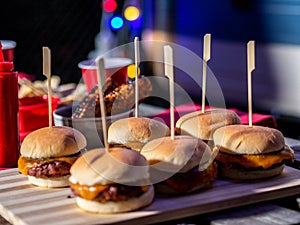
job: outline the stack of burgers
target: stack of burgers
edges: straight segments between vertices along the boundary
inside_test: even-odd
[[[237,124],[228,125],[228,118],[223,123],[219,121],[216,125],[211,125],[216,112],[210,111],[212,117],[205,116],[210,122],[210,127],[216,128],[208,132],[210,138],[203,140],[190,134],[185,126],[184,134],[178,134],[171,140],[169,128],[157,121],[145,118],[129,118],[125,121],[117,121],[112,127],[116,127],[120,131],[128,129],[127,135],[134,134],[144,138],[140,145],[138,151],[134,148],[137,138],[130,144],[131,137],[127,137],[129,141],[117,143],[112,141],[109,149],[102,148],[85,151],[86,139],[82,134],[73,128],[56,126],[37,130],[26,137],[21,147],[21,155],[19,161],[19,171],[26,175],[32,184],[47,187],[65,187],[70,185],[72,191],[76,197],[76,201],[79,207],[86,211],[100,213],[115,213],[132,211],[149,205],[154,199],[154,193],[175,195],[191,193],[210,187],[216,178],[221,179],[260,179],[275,176],[281,174],[285,163],[293,160],[293,150],[285,145],[282,133],[276,129],[258,126],[251,126],[241,125],[235,115],[227,111],[218,110],[226,113],[223,116],[232,118]],[[118,138],[118,132],[109,132],[109,139]],[[201,118],[198,129],[203,129],[204,119]],[[181,133],[184,122],[189,121],[181,119],[177,124],[181,124]],[[212,137],[213,148],[207,143]],[[191,130],[197,130],[194,126]],[[119,139],[122,138],[121,131]]]
[[[21,154],[18,165],[20,172],[28,177],[32,184],[49,188],[69,186],[76,197],[77,205],[83,210],[96,213],[115,213],[126,212],[139,209],[153,203],[155,193],[163,195],[178,195],[196,192],[211,187],[215,178],[245,179],[258,179],[270,177],[281,174],[285,163],[294,159],[293,150],[285,145],[282,133],[276,129],[258,126],[249,126],[241,125],[239,117],[232,111],[224,109],[211,109],[203,113],[199,111],[181,117],[176,124],[177,135],[172,138],[170,134],[170,128],[160,121],[143,117],[139,118],[128,118],[116,121],[109,126],[108,135],[109,148],[99,148],[85,151],[86,139],[80,132],[73,128],[56,126],[37,130],[26,137],[21,147]],[[74,116],[79,116],[89,112],[86,107]]]

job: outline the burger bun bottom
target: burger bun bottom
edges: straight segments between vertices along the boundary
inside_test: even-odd
[[[80,197],[76,197],[76,201],[78,206],[82,209],[89,212],[98,213],[109,214],[127,212],[135,210],[143,207],[148,205],[153,201],[154,195],[154,189],[153,185],[150,185],[148,190],[142,195],[138,197],[134,198],[131,198],[125,201],[121,201],[117,202],[110,201],[103,203],[95,201],[87,200]]]
[[[32,176],[27,176],[30,183],[31,183],[37,186],[51,188],[65,187],[69,186],[69,182],[68,180],[70,176],[71,175],[67,175],[65,176],[49,178],[39,178]]]
[[[284,166],[283,164],[276,167],[269,169],[263,170],[259,170],[247,171],[239,169],[234,168],[230,168],[220,167],[219,174],[220,177],[225,178],[237,180],[252,180],[259,179],[268,178],[279,175],[281,174],[284,168]]]

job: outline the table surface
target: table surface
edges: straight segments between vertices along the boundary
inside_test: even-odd
[[[28,179],[16,169],[5,170],[0,172],[0,214],[9,221],[14,224],[29,224],[33,225],[46,224],[52,225],[57,224],[57,220],[53,220],[53,218],[59,219],[60,224],[140,224],[144,224],[150,221],[156,223],[209,213],[232,208],[295,195],[300,192],[300,170],[289,167],[285,167],[281,175],[266,180],[236,181],[217,179],[213,182],[211,187],[187,195],[175,196],[155,196],[153,203],[146,207],[132,212],[106,215],[89,213],[85,212],[77,207],[75,198],[72,194],[70,188],[62,188],[52,189],[37,187],[29,183]]]

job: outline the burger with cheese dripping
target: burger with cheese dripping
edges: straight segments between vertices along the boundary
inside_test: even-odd
[[[220,177],[242,180],[267,178],[281,174],[282,171],[286,162],[292,162],[294,159],[294,151],[286,145],[283,134],[277,129],[260,126],[236,125],[230,125],[217,129],[214,133],[213,137],[215,146],[219,151],[216,157],[216,162],[218,163],[219,173]]]
[[[153,201],[154,195],[154,190],[149,180],[149,168],[147,160],[140,154],[133,150],[117,147],[119,148],[110,148],[107,150],[103,148],[95,149],[89,151],[84,154],[75,162],[71,168],[71,176],[69,179],[70,187],[76,198],[77,205],[82,209],[89,212],[100,213],[118,213],[132,211],[148,205]]]
[[[18,161],[18,168],[20,172],[28,177],[30,183],[38,186],[47,187],[64,187],[69,185],[68,180],[70,173],[70,168],[80,155],[82,150],[84,151],[87,144],[85,136],[80,132],[74,128],[63,126],[55,126],[49,127],[41,128],[32,132],[26,136],[21,146],[20,151],[21,155]]]

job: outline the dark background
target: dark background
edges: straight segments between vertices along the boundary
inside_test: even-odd
[[[89,52],[95,48],[94,41],[96,34],[100,31],[101,15],[102,11],[101,0],[28,0],[24,1],[20,0],[1,1],[0,14],[0,39],[5,40],[13,40],[17,42],[17,46],[15,50],[15,67],[17,71],[24,72],[33,75],[38,79],[44,80],[42,73],[42,47],[46,46],[51,49],[52,63],[52,74],[61,76],[62,83],[77,82],[81,79],[81,72],[77,65],[81,61],[87,58]]]

